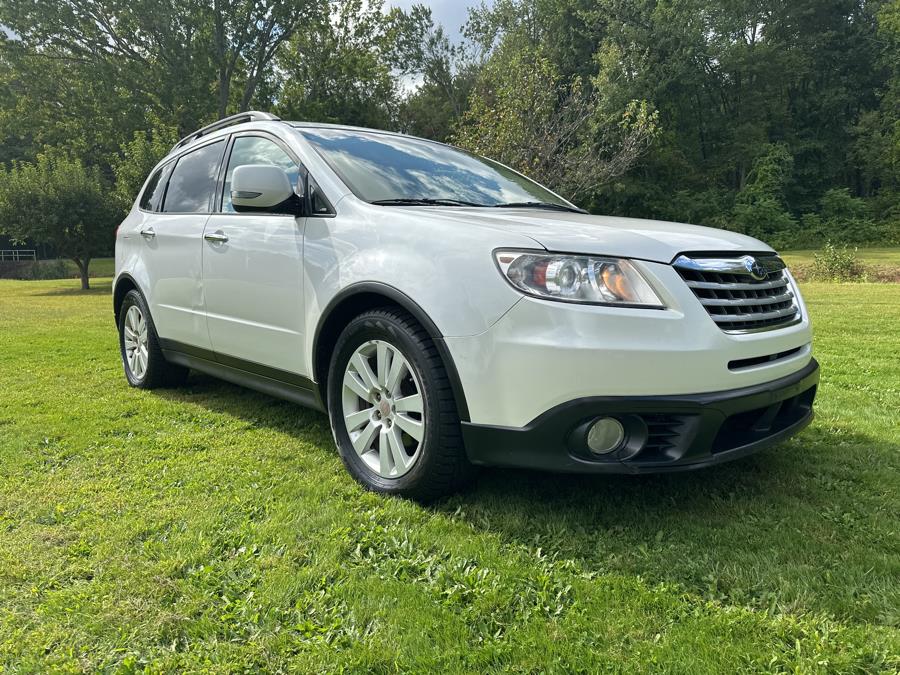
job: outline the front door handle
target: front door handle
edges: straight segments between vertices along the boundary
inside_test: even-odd
[[[140,235],[146,238],[153,238],[157,235],[152,227],[148,227],[140,230]]]
[[[229,238],[225,233],[220,230],[216,230],[218,231],[210,233],[204,235],[204,239],[210,242],[217,243],[222,243],[227,242]]]

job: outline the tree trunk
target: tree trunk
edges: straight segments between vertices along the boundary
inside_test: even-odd
[[[227,115],[228,102],[230,97],[230,81],[228,75],[222,66],[219,73],[219,102],[218,111],[219,119],[224,119]]]
[[[89,268],[90,258],[85,258],[83,261],[79,258],[72,258],[78,268],[80,276],[82,290],[90,290],[88,272]]]

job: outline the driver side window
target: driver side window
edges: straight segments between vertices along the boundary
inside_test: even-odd
[[[279,167],[287,173],[292,186],[296,189],[300,173],[300,168],[282,148],[273,141],[263,137],[249,136],[238,136],[234,141],[229,159],[225,177],[222,204],[222,213],[236,213],[231,198],[231,180],[235,168],[246,165],[271,165]]]

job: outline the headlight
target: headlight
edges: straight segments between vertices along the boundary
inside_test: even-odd
[[[602,257],[529,253],[518,251],[495,251],[495,258],[502,273],[513,286],[528,294],[542,298],[582,303],[663,308],[664,304],[650,285],[630,261],[625,259]]]

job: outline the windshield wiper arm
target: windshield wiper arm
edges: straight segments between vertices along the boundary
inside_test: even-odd
[[[578,208],[550,202],[543,202],[530,201],[526,202],[512,202],[493,205],[493,208],[542,208],[566,211],[576,213],[587,214],[585,210]]]
[[[487,205],[462,200],[437,198],[396,198],[379,200],[369,202],[375,205],[404,206],[457,206],[484,207]]]

